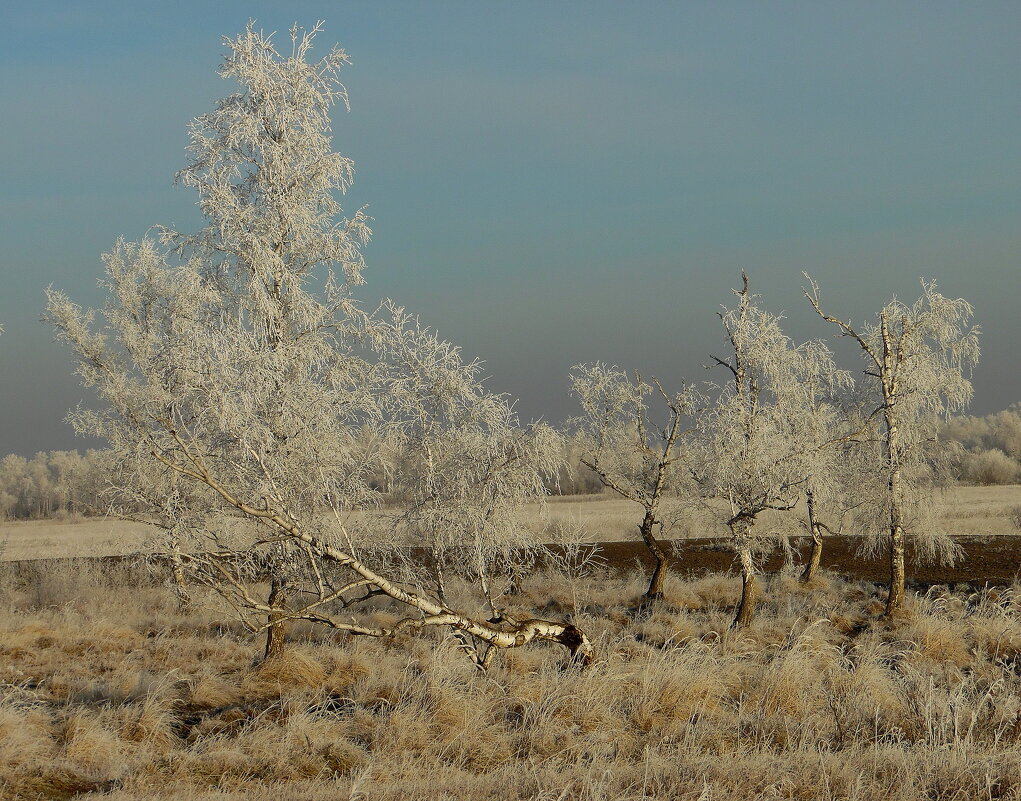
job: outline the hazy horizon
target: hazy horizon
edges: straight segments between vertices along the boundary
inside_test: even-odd
[[[235,88],[217,78],[222,36],[236,34],[250,17],[285,41],[288,26],[326,20],[317,53],[338,42],[354,61],[344,74],[353,111],[334,114],[335,149],[356,161],[356,184],[343,203],[348,214],[367,203],[375,234],[365,251],[368,283],[356,293],[366,306],[391,296],[474,357],[485,359],[493,388],[517,398],[520,416],[559,421],[574,412],[566,376],[573,363],[598,359],[660,377],[667,384],[707,378],[700,365],[722,340],[715,313],[745,269],[770,310],[787,312],[789,335],[830,338],[846,368],[859,369],[858,354],[814,316],[801,296],[803,269],[819,280],[828,309],[860,323],[892,295],[913,301],[922,276],[936,279],[943,294],[970,299],[984,333],[971,413],[984,414],[1021,399],[1017,358],[1021,177],[1020,6],[1010,3],[896,5],[852,4],[691,5],[590,3],[442,4],[182,3],[166,8],[102,2],[35,4],[9,10],[0,37],[6,123],[0,155],[0,266],[6,287],[0,295],[0,454],[87,447],[62,420],[67,409],[88,398],[71,373],[71,361],[39,318],[50,283],[87,306],[99,303],[100,256],[120,235],[137,240],[155,223],[194,229],[199,223],[192,191],[171,185],[174,172],[185,164],[186,124]]]

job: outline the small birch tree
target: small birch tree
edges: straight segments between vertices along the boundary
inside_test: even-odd
[[[839,534],[854,518],[852,512],[861,505],[861,474],[856,459],[861,452],[859,445],[868,430],[869,422],[860,420],[853,390],[853,379],[848,372],[836,369],[831,351],[823,341],[810,341],[802,346],[801,350],[805,358],[799,383],[804,401],[804,421],[808,447],[805,455],[804,516],[802,523],[811,537],[811,549],[801,577],[803,583],[813,582],[820,565],[823,551],[824,533]]]
[[[880,505],[887,533],[890,579],[886,614],[891,617],[903,604],[906,577],[905,556],[906,536],[913,535],[922,555],[952,561],[957,553],[951,540],[930,525],[923,526],[919,517],[950,460],[939,438],[939,420],[965,408],[972,396],[970,372],[979,359],[979,327],[972,325],[973,307],[964,299],[948,299],[936,291],[936,283],[923,280],[921,297],[909,306],[893,297],[871,321],[859,327],[823,312],[818,285],[806,275],[810,288],[804,293],[818,315],[858,343],[865,363],[864,376],[873,407],[869,415],[882,421],[878,447],[873,449],[873,472],[882,488]]]
[[[61,292],[50,292],[48,312],[60,338],[73,347],[84,384],[95,387],[105,406],[70,415],[78,431],[106,438],[120,461],[126,489],[151,521],[169,534],[161,549],[177,556],[191,578],[220,594],[252,632],[268,631],[267,656],[277,651],[286,622],[301,619],[353,634],[380,637],[439,626],[491,648],[517,647],[539,639],[559,643],[584,663],[592,656],[587,638],[572,625],[533,619],[490,621],[453,609],[426,589],[428,568],[419,562],[409,578],[350,514],[378,504],[376,452],[363,446],[375,427],[383,440],[395,431],[411,433],[434,397],[452,398],[460,413],[429,430],[455,452],[472,457],[471,439],[497,433],[497,447],[505,446],[513,425],[505,407],[479,388],[475,367],[462,364],[455,349],[422,332],[395,308],[368,316],[353,302],[352,289],[363,282],[361,249],[370,234],[363,212],[342,220],[335,195],[350,186],[354,165],[331,149],[329,112],[347,97],[337,75],[348,57],[338,48],[314,63],[306,59],[320,25],[309,31],[291,30],[291,52],[281,55],[268,37],[250,27],[231,41],[220,73],[242,87],[191,125],[191,162],[178,179],[196,190],[209,224],[195,236],[164,229],[160,242],[118,243],[105,258],[108,300],[100,313],[82,310]],[[486,485],[500,510],[525,498],[540,482],[545,463],[538,447],[521,449],[517,484],[494,487],[485,474],[450,476],[451,458],[436,468],[436,477],[465,488],[442,495],[443,505],[458,506],[443,523],[465,526],[478,490],[467,485]],[[383,597],[403,612],[379,622],[365,600]],[[493,528],[448,533],[485,541]],[[259,593],[259,580],[269,570],[269,597]],[[488,665],[488,652],[477,651],[476,664]]]
[[[633,380],[619,368],[598,363],[576,365],[570,374],[571,390],[581,405],[583,413],[568,423],[576,442],[581,446],[581,463],[595,474],[603,485],[618,495],[641,506],[644,512],[637,529],[655,564],[645,597],[650,600],[662,599],[667,569],[667,554],[656,533],[663,532],[666,518],[664,506],[669,497],[681,491],[685,476],[680,460],[684,418],[692,413],[694,396],[690,388],[670,396],[655,379],[655,389],[636,375]],[[648,398],[656,392],[665,411],[663,427],[657,427],[651,419],[652,412]]]
[[[834,369],[827,349],[816,342],[797,346],[781,330],[779,317],[763,310],[749,291],[747,275],[742,274],[742,288],[736,291],[738,304],[719,313],[730,351],[724,357],[712,356],[714,363],[730,372],[730,381],[716,387],[716,399],[699,416],[693,439],[691,473],[703,508],[727,528],[741,567],[742,591],[733,626],[743,626],[752,622],[758,592],[755,555],[764,540],[757,523],[761,514],[769,510],[786,513],[794,508],[804,491],[818,451],[818,430],[812,418],[811,379],[832,383]]]

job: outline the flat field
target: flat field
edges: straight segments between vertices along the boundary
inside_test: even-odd
[[[147,534],[145,525],[110,519],[89,518],[79,522],[41,521],[24,521],[0,523],[0,560],[46,559],[70,557],[126,555],[144,549]],[[526,512],[531,525],[541,531],[552,525],[561,530],[569,529],[574,537],[587,542],[605,542],[626,540],[637,535],[637,525],[640,520],[640,508],[635,504],[606,495],[560,496],[551,498],[543,514],[537,505]],[[1011,508],[1021,506],[1021,485],[987,487],[953,487],[940,497],[941,515],[945,531],[957,535],[985,536],[1021,533],[1018,526],[1011,518]],[[667,536],[674,538],[721,536],[724,532],[714,529],[708,521],[689,514],[684,516]]]

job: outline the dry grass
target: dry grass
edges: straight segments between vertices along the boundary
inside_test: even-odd
[[[90,556],[108,556],[135,553],[144,548],[147,534],[144,525],[104,519],[92,519],[85,522],[33,521],[0,522],[0,560],[14,560]],[[546,532],[546,539],[555,539],[550,528],[573,531],[589,543],[636,539],[640,512],[638,505],[609,494],[576,496],[559,496],[551,498],[544,516],[537,505],[527,508],[525,514],[537,531]],[[965,535],[1017,534],[1016,510],[1021,504],[1021,486],[1001,486],[981,487],[962,486],[949,489],[942,503],[944,528],[950,533]],[[689,537],[720,536],[726,532],[714,529],[706,519],[690,514],[681,518],[667,537]],[[769,527],[771,520],[765,514],[762,525]],[[363,513],[362,517],[372,518],[374,513]]]
[[[129,568],[70,563],[44,574],[21,567],[0,576],[0,798],[69,798],[101,793],[108,799],[489,799],[928,799],[1021,798],[1021,588],[966,595],[935,592],[911,600],[903,618],[890,626],[863,611],[880,597],[874,587],[824,576],[808,590],[789,576],[773,577],[757,623],[744,632],[727,630],[738,587],[736,578],[670,579],[665,603],[651,611],[636,609],[644,578],[531,579],[516,603],[551,616],[571,615],[598,641],[600,661],[585,674],[561,669],[562,653],[542,647],[507,652],[488,674],[478,674],[441,633],[393,642],[339,638],[296,625],[287,654],[258,666],[259,647],[213,607],[182,614],[169,591],[136,579]]]
[[[948,490],[943,501],[942,518],[945,529],[951,534],[988,535],[1017,533],[1012,520],[1012,508],[1021,502],[1021,485],[1004,485],[1002,486],[960,486]]]
[[[87,556],[110,556],[136,552],[144,547],[147,535],[146,526],[111,519],[91,518],[81,522],[66,522],[54,520],[12,521],[0,522],[0,560],[38,559]]]

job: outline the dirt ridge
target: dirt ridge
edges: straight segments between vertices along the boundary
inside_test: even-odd
[[[954,566],[922,564],[909,544],[908,553],[908,583],[916,587],[961,584],[977,587],[1013,583],[1021,570],[1021,535],[999,535],[995,536],[958,536],[954,540],[962,548],[963,556]],[[725,538],[667,540],[671,571],[692,577],[714,573],[726,573],[734,568],[734,557]],[[888,577],[888,564],[883,552],[870,557],[861,554],[861,537],[826,536],[821,564],[823,568],[850,578],[883,583]],[[650,570],[653,564],[650,553],[640,541],[595,542],[585,548],[595,548],[595,568],[614,573],[624,572],[640,564],[644,570]],[[791,564],[802,564],[807,557],[810,547],[810,538],[800,537],[789,540],[789,550],[778,543],[760,555],[760,569],[765,573],[774,573]],[[48,559],[14,560],[3,562],[16,572],[45,570],[48,564],[64,564],[70,561],[127,566],[141,558],[141,553],[112,556],[82,556]],[[410,556],[416,560],[428,561],[425,550],[412,548]],[[549,545],[549,550],[559,558],[568,550],[559,545]]]

